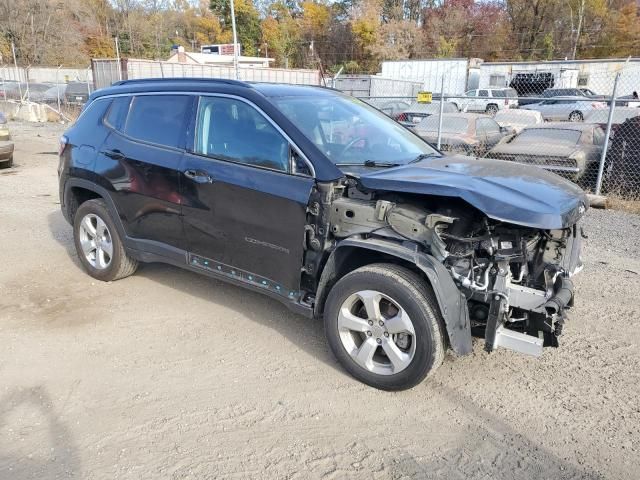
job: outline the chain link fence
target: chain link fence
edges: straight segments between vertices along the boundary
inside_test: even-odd
[[[409,128],[448,154],[462,154],[505,160],[539,167],[574,181],[587,191],[635,200],[640,198],[640,62],[623,65],[611,63],[589,72],[568,68],[553,70],[535,69],[532,63],[527,70],[507,70],[494,67],[481,75],[473,88],[460,92],[460,72],[444,72],[439,79],[440,88],[430,92],[426,102],[417,102],[418,95],[426,85],[419,80],[393,79],[370,75],[340,76],[323,80],[317,71],[273,69],[241,70],[245,80],[300,84],[326,84],[363,100]],[[191,76],[232,78],[232,70],[221,72],[219,67],[172,64],[161,62],[106,59],[93,61],[93,68],[38,67],[18,68],[11,65],[0,65],[0,102],[5,113],[26,108],[41,122],[57,115],[64,120],[72,120],[77,117],[91,92],[121,79],[130,78]]]
[[[0,101],[3,105],[2,110],[9,115],[36,121],[45,121],[57,118],[69,121],[77,117],[88,97],[93,90],[93,76],[90,68],[75,68],[62,66],[54,67],[16,67],[12,65],[0,65]]]
[[[457,93],[445,73],[439,91],[429,92],[432,101],[417,102],[418,93],[407,95],[405,87],[387,83],[386,89],[377,88],[375,96],[365,89],[351,93],[403,124],[447,154],[462,154],[534,165],[569,179],[591,193],[605,194],[632,200],[640,200],[640,98],[640,65],[637,63],[585,73],[578,70],[512,72],[508,75],[498,75],[494,72],[481,76],[476,87]]]

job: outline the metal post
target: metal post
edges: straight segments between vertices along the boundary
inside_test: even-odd
[[[62,67],[62,65],[60,65],[56,71],[56,84],[57,102],[58,112],[61,112],[60,91],[59,72]]]
[[[611,98],[611,102],[604,141],[604,145],[601,156],[596,185],[595,195],[600,195],[605,162],[608,149],[612,123],[614,114],[618,83],[621,76],[620,70],[616,75],[614,82]]]
[[[338,78],[341,74],[343,72],[344,66],[341,66],[337,73],[335,75],[332,79],[332,88],[336,89],[336,82]]]
[[[117,34],[114,38],[115,44],[116,54],[117,64],[118,76],[118,80],[122,81],[122,72],[120,60],[119,40]]]
[[[89,74],[91,71],[91,67],[88,67],[87,70],[86,76],[86,80],[88,92],[89,96],[91,93],[91,87],[90,83]]]
[[[238,62],[238,46],[236,26],[236,22],[234,4],[234,0],[230,0],[231,12],[232,26],[234,54],[233,61],[234,64],[235,78],[237,81],[239,79]]]
[[[11,44],[12,52],[14,63],[15,70],[18,83],[18,87],[20,96],[20,102],[22,102],[22,94],[21,81],[18,68],[15,50],[15,45],[13,41]]]
[[[439,116],[439,120],[437,140],[437,149],[440,150],[441,146],[442,123],[443,119],[444,101],[444,95],[445,75],[444,71],[442,75],[441,90],[440,101]]]

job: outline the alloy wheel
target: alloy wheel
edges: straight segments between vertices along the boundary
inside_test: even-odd
[[[84,216],[79,227],[79,237],[82,250],[88,263],[93,267],[99,270],[103,270],[109,267],[111,263],[113,255],[113,242],[111,234],[106,224],[101,218],[96,215],[91,213]]]
[[[416,347],[415,331],[414,326],[407,312],[392,298],[380,292],[372,290],[363,290],[350,295],[343,303],[339,311],[337,322],[339,336],[345,350],[359,366],[375,374],[388,375],[396,374],[409,366],[415,355]]]

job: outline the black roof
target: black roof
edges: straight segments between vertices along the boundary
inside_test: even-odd
[[[152,91],[158,92],[167,91],[193,91],[214,93],[219,92],[230,93],[245,89],[250,89],[267,97],[319,95],[341,95],[337,90],[319,86],[245,82],[231,79],[207,78],[148,78],[144,79],[126,80],[116,82],[111,86],[95,91],[91,98],[95,98],[111,94],[134,93]]]

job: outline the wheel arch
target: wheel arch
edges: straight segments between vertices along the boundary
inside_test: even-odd
[[[75,213],[80,205],[88,200],[95,199],[101,199],[105,202],[115,224],[119,234],[123,240],[127,238],[123,224],[112,198],[108,191],[103,187],[85,179],[73,178],[69,178],[65,183],[64,188],[63,203],[63,213],[68,222],[73,224]]]
[[[455,284],[445,267],[432,256],[420,251],[415,243],[394,241],[376,238],[350,238],[340,241],[327,260],[321,274],[314,307],[314,314],[317,318],[322,316],[329,291],[338,280],[349,272],[368,264],[386,262],[404,266],[420,274],[428,283],[433,290],[444,321],[449,344],[457,355],[471,354],[472,348],[470,323],[466,300]]]

